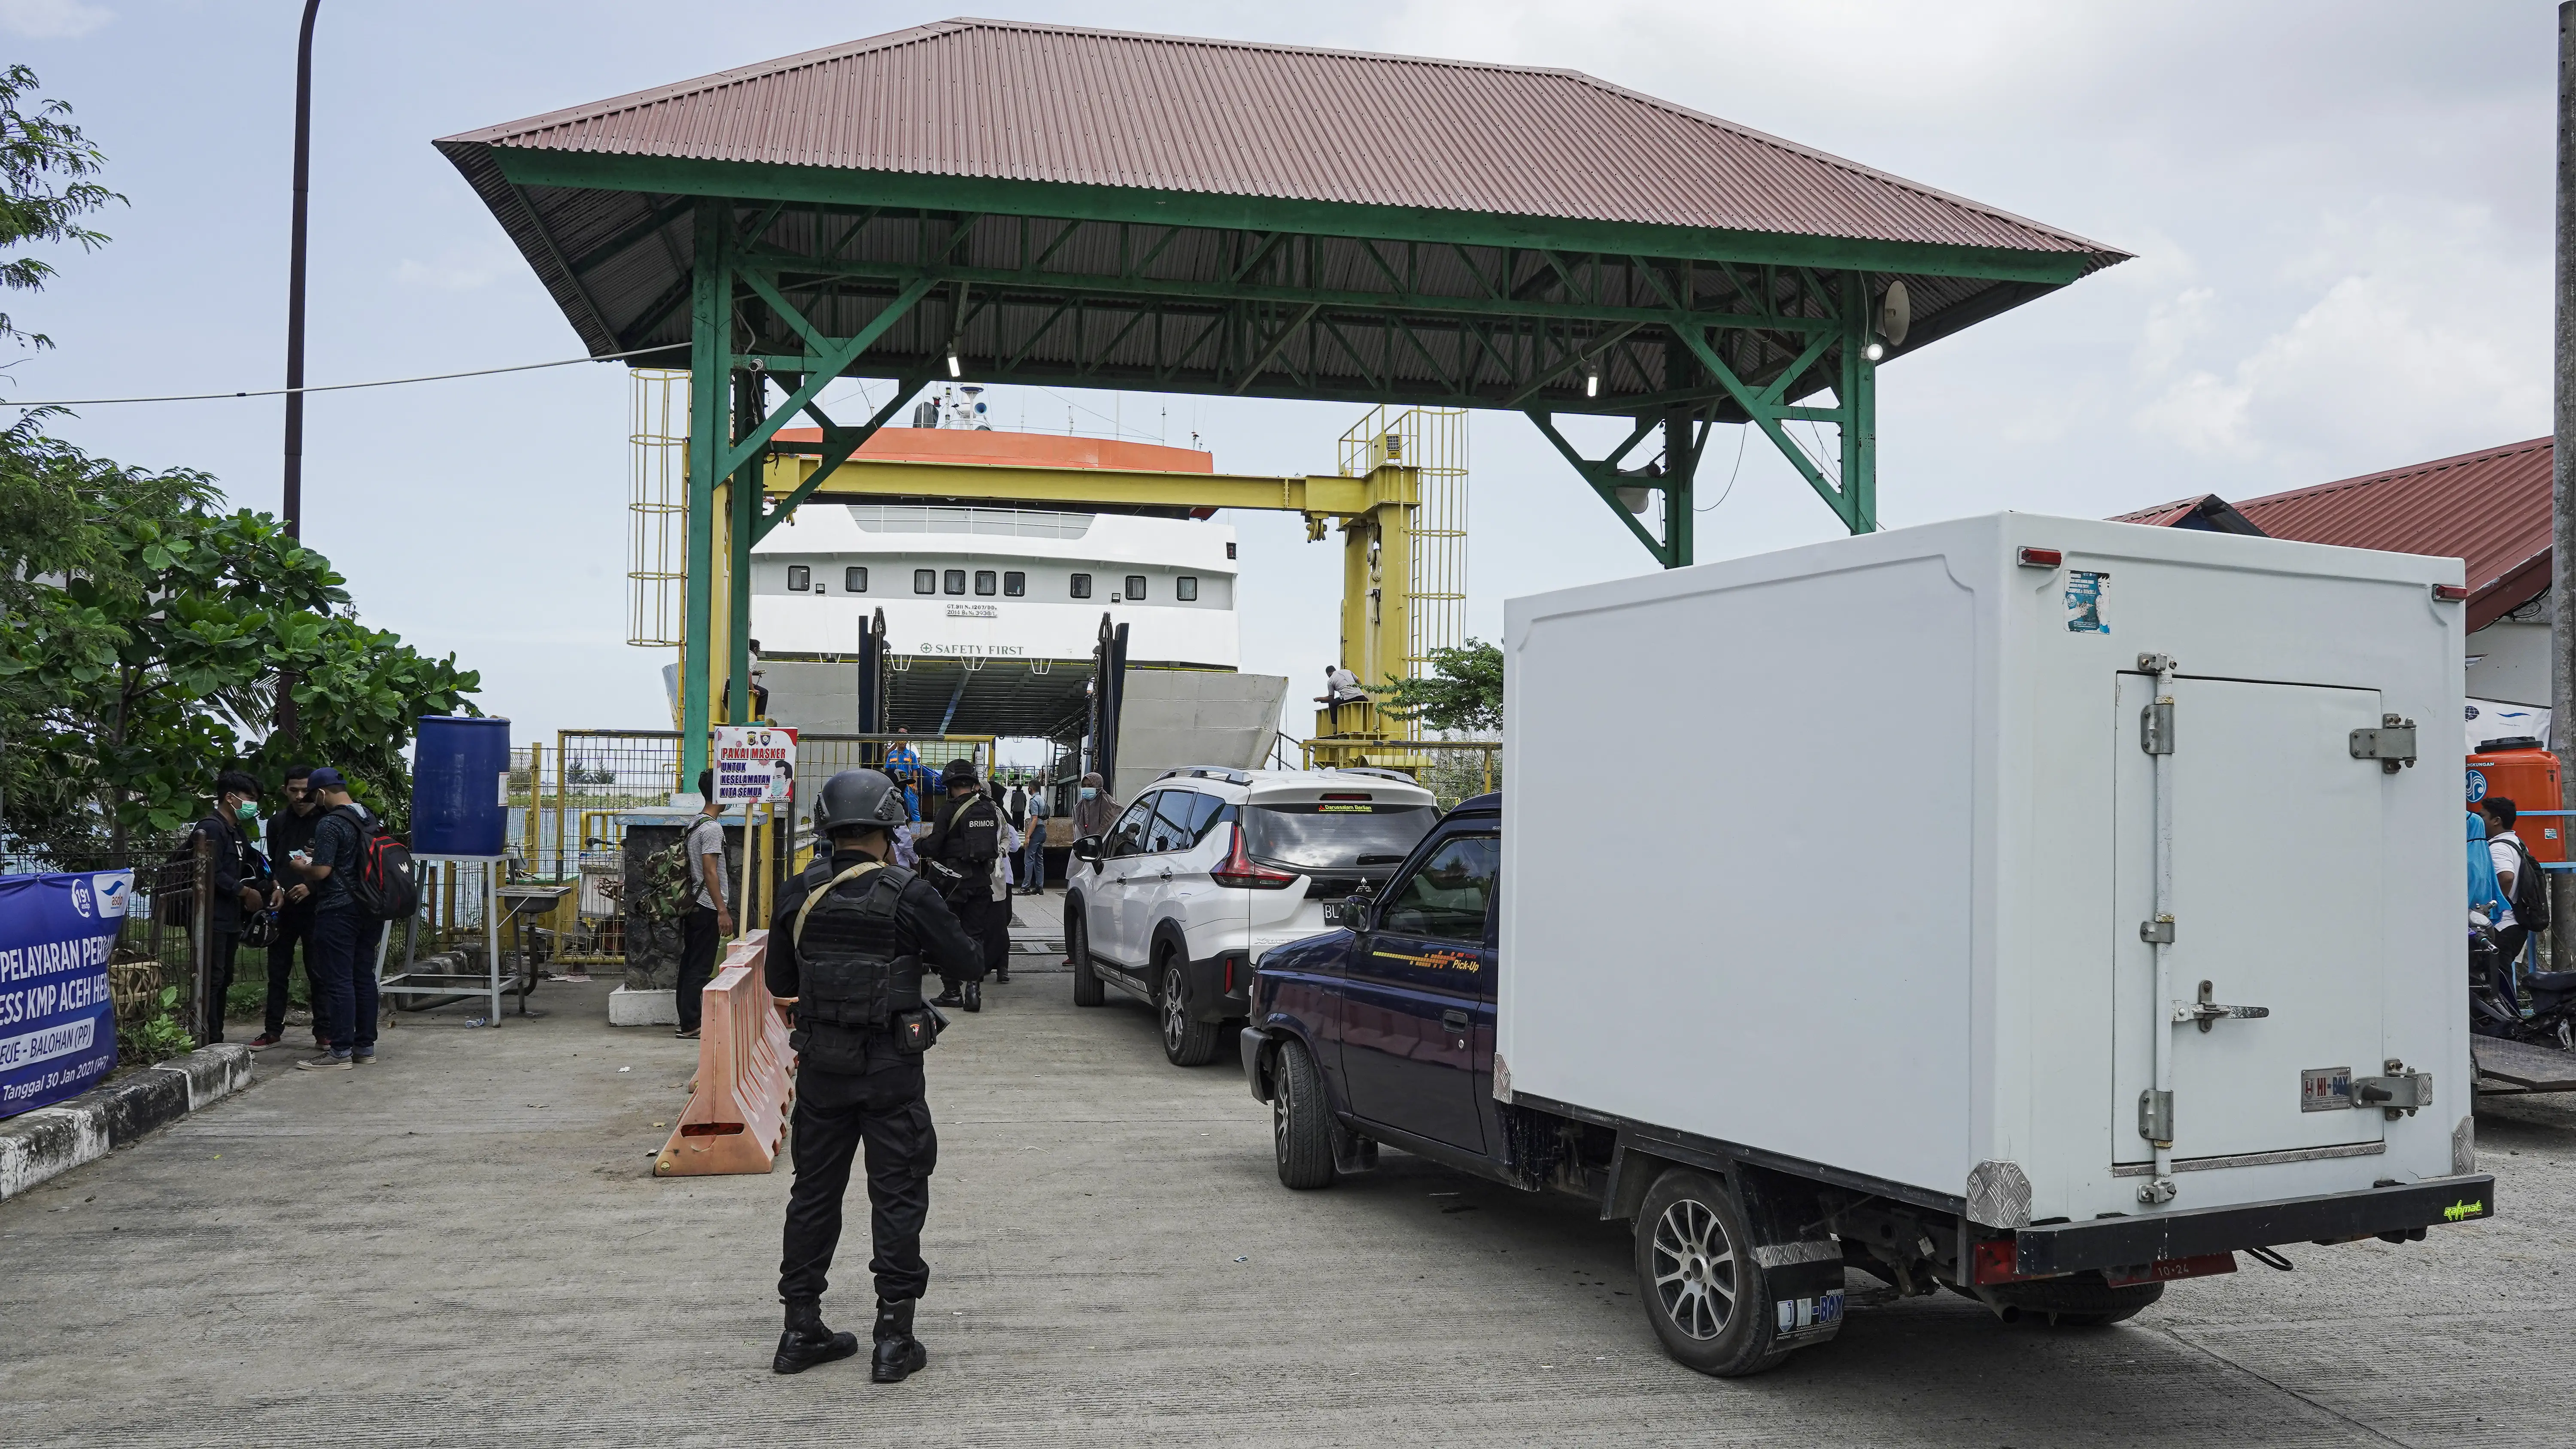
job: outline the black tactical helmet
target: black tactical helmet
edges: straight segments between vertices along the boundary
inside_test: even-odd
[[[976,770],[971,760],[966,758],[956,758],[949,761],[944,768],[941,775],[943,789],[952,789],[961,785],[972,787],[978,784]]]
[[[902,792],[887,775],[875,769],[855,769],[838,772],[823,784],[816,801],[813,821],[818,832],[826,835],[839,828],[855,825],[894,827],[908,823],[909,817]]]

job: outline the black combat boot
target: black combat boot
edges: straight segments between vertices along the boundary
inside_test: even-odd
[[[930,1004],[937,1006],[964,1006],[964,999],[960,994],[958,986],[950,981],[942,994],[932,1000]]]
[[[1007,966],[1000,966],[995,969],[993,978],[996,984],[1008,984],[1011,979]]]
[[[962,1001],[963,1009],[971,1013],[979,1013],[982,1005],[982,984],[980,979],[969,979],[962,987],[963,996]]]
[[[927,1365],[927,1351],[912,1334],[915,1305],[913,1301],[890,1302],[880,1298],[874,1328],[873,1381],[880,1383],[898,1383]]]
[[[786,1324],[773,1359],[773,1371],[781,1375],[798,1373],[817,1365],[854,1356],[858,1350],[854,1333],[831,1331],[822,1321],[817,1300],[788,1300],[786,1307]]]

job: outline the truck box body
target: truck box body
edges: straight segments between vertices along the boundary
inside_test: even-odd
[[[1809,1165],[1998,1227],[2253,1204],[2471,1171],[2461,789],[2446,749],[2463,704],[2462,606],[2432,592],[2462,580],[2457,561],[2022,513],[1920,527],[1509,601],[1496,1096],[1695,1135]],[[2140,739],[2156,685],[2143,654],[2172,656],[2172,977],[2176,999],[2269,1010],[2177,1025],[2155,998],[2155,762]],[[2172,1201],[2142,1204],[2153,1152],[2139,1125],[2159,1031],[2172,1041]],[[2408,1114],[2347,1105],[2354,1079],[2428,1072],[2432,1104]],[[2356,757],[2353,735],[2392,715],[2423,727],[2422,766]],[[1605,767],[1627,783],[1605,814],[1597,784]],[[2056,564],[2024,564],[2022,549],[2059,552]]]

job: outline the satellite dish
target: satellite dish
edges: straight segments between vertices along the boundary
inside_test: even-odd
[[[1910,326],[1910,301],[1907,289],[1901,280],[1891,280],[1881,298],[1875,321],[1875,331],[1890,348],[1902,346]]]

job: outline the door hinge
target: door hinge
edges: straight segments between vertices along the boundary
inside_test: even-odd
[[[2172,1091],[2150,1089],[2140,1092],[2138,1107],[2138,1134],[2157,1147],[2170,1147],[2173,1140],[2173,1096]]]
[[[2151,920],[2142,922],[2138,928],[2141,941],[2151,944],[2172,944],[2175,940],[2175,921],[2171,915],[2161,915]]]
[[[2433,1079],[2429,1073],[2407,1072],[2402,1061],[2392,1059],[2383,1063],[2386,1075],[2354,1078],[2351,1084],[2351,1104],[2355,1109],[2382,1108],[2388,1120],[2413,1115],[2417,1110],[2433,1105]]]
[[[2415,723],[2395,714],[2384,714],[2381,728],[2350,731],[2348,746],[2352,758],[2379,761],[2384,773],[2395,774],[2402,768],[2414,766],[2417,758],[2417,729]]]
[[[2196,1003],[2175,1003],[2172,1019],[2175,1023],[2196,1022],[2200,1030],[2206,1034],[2219,1019],[2260,1019],[2270,1016],[2269,1007],[2226,1005],[2213,1002],[2213,982],[2205,980],[2199,983]]]
[[[2174,753],[2174,704],[2170,697],[2158,699],[2142,709],[2141,747],[2148,755],[2169,755]]]

